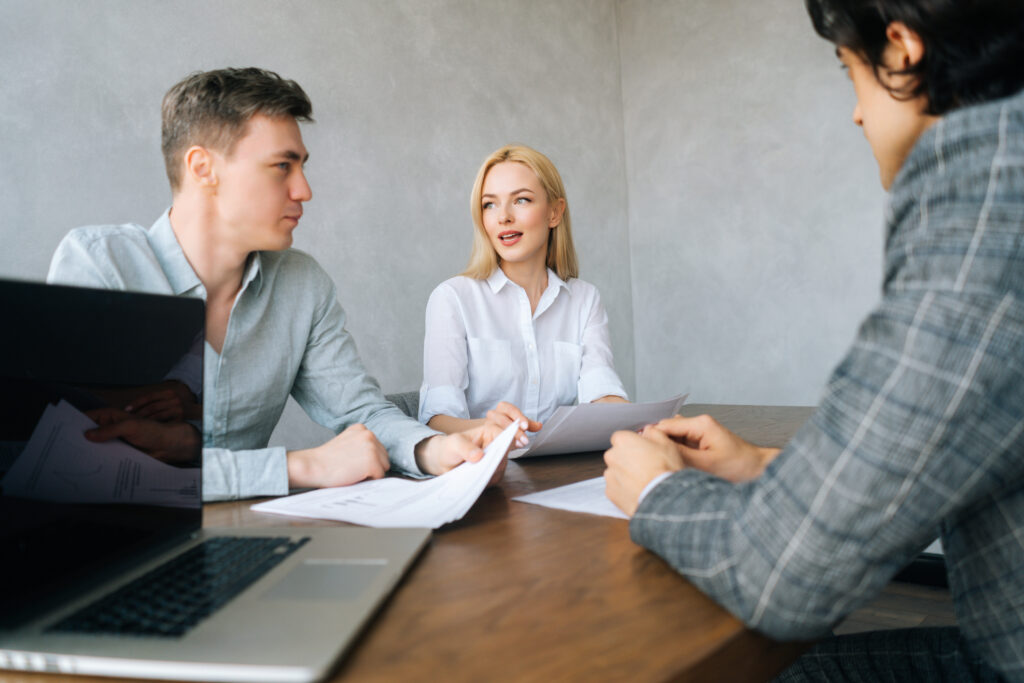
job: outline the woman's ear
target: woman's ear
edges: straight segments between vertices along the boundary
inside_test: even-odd
[[[551,218],[549,220],[549,228],[554,228],[561,224],[566,206],[566,202],[565,198],[560,198],[552,204]]]
[[[895,70],[904,70],[918,64],[924,56],[925,51],[924,42],[918,34],[902,22],[897,21],[889,24],[886,29],[886,35],[888,42],[887,50],[890,61],[889,67]]]

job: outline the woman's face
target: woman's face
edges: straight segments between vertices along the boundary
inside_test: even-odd
[[[493,166],[486,175],[482,186],[481,207],[482,223],[492,245],[502,262],[544,264],[550,230],[560,223],[565,204],[564,198],[550,203],[538,178],[530,168],[518,162],[502,162]]]

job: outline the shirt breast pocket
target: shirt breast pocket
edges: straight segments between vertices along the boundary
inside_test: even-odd
[[[582,346],[571,342],[555,341],[553,345],[555,362],[554,385],[558,405],[573,405],[577,399],[577,390],[581,367],[582,357]]]
[[[509,341],[498,339],[475,338],[469,337],[468,342],[468,376],[467,399],[471,407],[475,404],[485,410],[492,408],[501,400],[512,400],[513,376],[511,364],[511,345]]]

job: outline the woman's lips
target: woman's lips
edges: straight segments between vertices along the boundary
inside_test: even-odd
[[[522,238],[522,233],[514,231],[507,231],[499,234],[498,239],[500,243],[506,246],[510,246],[515,244]]]

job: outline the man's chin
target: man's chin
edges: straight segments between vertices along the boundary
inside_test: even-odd
[[[272,242],[269,241],[261,246],[258,250],[261,251],[282,251],[291,247],[293,243],[293,238],[289,235],[287,236]]]

